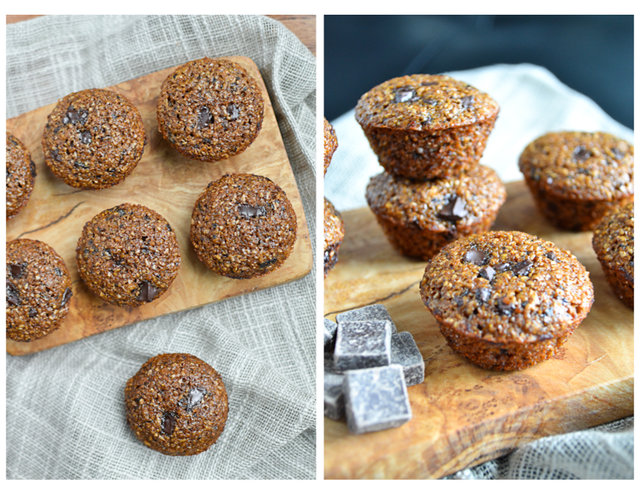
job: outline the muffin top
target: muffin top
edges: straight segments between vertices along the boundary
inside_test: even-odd
[[[536,183],[539,188],[570,199],[597,200],[611,200],[633,195],[633,180],[634,150],[633,145],[608,133],[600,132],[587,132],[566,131],[548,133],[531,142],[520,155],[519,162],[520,169],[527,178]]]
[[[6,136],[6,218],[9,219],[19,212],[20,209],[26,205],[34,186],[36,173],[35,165],[29,152],[22,142],[7,131]]]
[[[330,246],[341,243],[345,234],[344,223],[339,213],[328,199],[324,198],[324,246],[325,250]]]
[[[263,275],[279,267],[291,253],[297,235],[297,219],[293,208],[284,191],[267,177],[248,174],[227,174],[215,181],[211,182],[197,200],[192,215],[190,236],[193,247],[201,261],[214,271],[225,276],[233,278],[249,278]]]
[[[18,341],[29,341],[40,338],[57,329],[61,321],[68,314],[72,292],[70,275],[62,258],[46,243],[31,239],[17,239],[6,243],[6,329],[8,338]]]
[[[261,90],[256,80],[240,65],[230,60],[222,59],[203,58],[186,63],[179,67],[163,82],[157,106],[157,114],[159,129],[163,136],[173,147],[186,156],[203,161],[216,161],[225,159],[243,152],[256,138],[262,126],[264,111],[264,103]]]
[[[380,84],[363,95],[358,102],[355,112],[356,120],[364,127],[372,127],[420,131],[433,131],[472,124],[495,117],[499,111],[499,106],[489,95],[463,82],[444,75],[415,74],[394,78]]]
[[[633,200],[606,215],[595,228],[592,243],[600,261],[607,265],[611,269],[615,269],[621,272],[628,281],[633,284],[634,275],[634,203]]]
[[[448,231],[458,225],[470,225],[477,222],[491,212],[497,211],[507,198],[505,188],[495,172],[487,166],[479,165],[466,174],[456,178],[446,178],[423,182],[415,182],[404,178],[391,175],[385,172],[371,178],[366,190],[366,198],[371,208],[377,215],[399,224],[413,224],[421,228],[436,231]]]
[[[421,284],[422,299],[438,321],[461,332],[494,342],[530,342],[549,339],[563,332],[586,317],[592,305],[594,296],[593,287],[586,269],[570,252],[557,247],[552,243],[522,232],[495,231],[471,236],[456,240],[442,249],[427,266]]]
[[[158,355],[149,359],[127,383],[125,389],[125,401],[127,421],[138,438],[148,447],[168,455],[194,455],[204,451],[217,441],[225,426],[228,413],[228,400],[225,386],[219,373],[208,364],[193,355],[176,353]]]
[[[113,91],[102,89],[89,89],[67,95],[60,100],[48,117],[42,140],[45,162],[54,174],[70,186],[87,189],[100,189],[113,186],[124,180],[133,170],[141,159],[146,140],[144,127],[140,113],[125,97]]]
[[[338,146],[336,134],[334,129],[330,123],[324,117],[324,171],[325,175],[330,163],[333,155]]]
[[[85,224],[76,249],[76,258],[80,276],[94,294],[111,303],[129,306],[136,306],[153,301],[168,289],[178,273],[181,260],[180,250],[175,233],[165,218],[158,213],[142,205],[125,203],[103,211],[98,214]]]

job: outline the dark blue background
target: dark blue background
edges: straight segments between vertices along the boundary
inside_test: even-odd
[[[332,119],[353,108],[361,95],[376,84],[396,76],[414,73],[437,73],[471,68],[498,63],[532,63],[546,67],[568,86],[590,97],[611,116],[628,127],[633,128],[633,16],[325,16],[325,117]]]

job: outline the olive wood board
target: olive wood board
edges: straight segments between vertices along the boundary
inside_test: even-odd
[[[7,222],[7,240],[22,238],[38,239],[49,244],[62,256],[71,274],[73,294],[69,313],[59,329],[40,339],[29,342],[17,342],[7,339],[7,351],[13,355],[29,354],[147,319],[200,306],[227,298],[299,279],[310,272],[313,260],[311,242],[301,199],[268,93],[257,66],[247,57],[227,57],[243,66],[258,82],[265,101],[263,125],[258,137],[243,153],[222,161],[206,163],[183,157],[163,140],[157,128],[156,105],[162,82],[176,67],[165,69],[110,87],[128,98],[141,112],[147,136],[147,143],[141,161],[124,182],[104,190],[86,190],[74,189],[55,177],[44,164],[41,137],[47,117],[56,103],[29,112],[7,121],[7,129],[15,134],[30,150],[37,169],[35,187],[28,204],[18,215]],[[226,173],[251,173],[268,177],[281,187],[290,199],[297,216],[297,240],[290,256],[281,267],[263,277],[241,280],[226,278],[214,273],[199,261],[189,241],[190,218],[196,200],[207,184]],[[84,224],[99,212],[125,202],[143,204],[158,212],[167,219],[176,232],[182,255],[180,272],[167,292],[153,302],[134,308],[111,305],[91,294],[79,278],[75,258],[75,248]]]
[[[595,291],[595,301],[590,313],[554,358],[522,371],[502,372],[483,370],[452,351],[440,333],[436,322],[420,299],[419,286],[426,262],[406,259],[392,249],[368,208],[343,212],[346,234],[339,253],[339,261],[325,280],[325,317],[334,320],[337,313],[374,303],[386,305],[399,330],[412,332],[425,361],[425,382],[408,388],[413,417],[410,421],[399,428],[359,435],[350,434],[345,423],[324,418],[325,478],[438,478],[503,455],[521,445],[541,437],[590,427],[633,414],[633,313],[611,291],[591,246],[592,232],[575,233],[558,230],[545,221],[535,208],[530,194],[522,182],[507,183],[508,198],[497,219],[494,230],[521,230],[549,240],[573,253],[588,269]]]

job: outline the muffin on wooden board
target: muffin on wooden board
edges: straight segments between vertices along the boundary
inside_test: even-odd
[[[68,313],[72,292],[70,275],[63,260],[52,247],[41,241],[29,239],[16,239],[6,243],[6,332],[8,337],[16,341],[31,341],[45,336],[58,328]]]
[[[420,287],[423,301],[440,325],[441,331],[451,348],[480,367],[495,370],[516,370],[525,368],[552,357],[588,314],[594,299],[593,285],[585,268],[570,252],[557,247],[552,243],[522,232],[495,231],[465,237],[445,246],[427,265]]]
[[[446,244],[460,237],[489,230],[506,198],[505,188],[495,172],[489,167],[478,165],[466,174],[456,178],[445,178],[422,182],[417,182],[383,173],[371,178],[366,190],[366,199],[377,220],[390,243],[402,254],[409,257],[428,260],[432,257]]]
[[[216,161],[223,160],[243,152],[256,138],[262,126],[264,110],[264,103],[261,91],[256,80],[239,64],[223,58],[203,58],[186,63],[179,67],[163,82],[157,106],[157,117],[159,130],[165,140],[175,149],[187,157],[203,161]]]
[[[605,274],[607,280],[616,295],[628,306],[634,309],[634,203],[630,202],[619,208],[609,212],[595,227],[592,243],[595,252]]]
[[[363,95],[357,103],[355,115],[380,163],[388,173],[418,180],[458,176],[469,171],[477,165],[484,151],[487,139],[494,126],[500,107],[490,96],[463,82],[443,75],[416,74],[394,78],[380,84]]]
[[[634,197],[633,183],[634,149],[631,144],[610,134],[599,132],[585,132],[566,131],[548,133],[531,142],[520,155],[519,166],[536,203],[540,211],[551,223],[560,228],[571,230],[592,230],[606,213]]]
[[[190,354],[173,353],[158,355],[149,359],[127,383],[124,392],[127,421],[137,438],[148,447],[167,455],[194,455],[204,452],[216,442],[224,429],[228,414],[228,400],[225,386],[219,373],[205,362]]]
[[[166,292],[178,273],[181,260],[180,250],[175,233],[167,220],[158,213],[142,205],[125,203],[102,211],[84,225],[76,250],[76,257],[79,274],[91,292],[110,303],[125,306],[136,306],[153,301]]]
[[[140,161],[146,141],[146,134],[140,113],[123,95],[104,89],[89,89],[69,94],[61,99],[48,117],[42,140],[45,163],[56,176],[72,187],[87,189],[101,189],[111,187],[120,183],[130,174]]]
[[[36,171],[35,165],[31,158],[30,153],[23,143],[12,134],[8,132],[6,134],[6,220],[10,219],[26,206],[33,189],[35,183]]]
[[[340,214],[329,200],[324,197],[324,274],[326,278],[329,271],[334,267],[338,260],[338,251],[341,245],[345,235],[344,222]]]
[[[198,257],[205,265],[218,274],[232,278],[252,278],[264,275],[280,267],[292,252],[297,232],[297,221],[295,212],[284,191],[267,177],[248,174],[227,174],[210,183],[197,200],[192,214],[190,236],[193,247]]]

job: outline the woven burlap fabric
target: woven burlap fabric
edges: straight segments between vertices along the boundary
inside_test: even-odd
[[[607,131],[633,142],[633,131],[616,122],[590,99],[566,86],[547,70],[541,67],[528,64],[498,65],[451,73],[454,77],[469,83],[491,94],[500,103],[501,111],[481,162],[494,168],[504,181],[522,180],[522,176],[517,166],[518,156],[527,143],[546,132],[560,130]],[[545,438],[529,444],[502,458],[457,473],[449,478],[470,479],[534,479],[587,478],[592,479],[633,478],[633,418],[612,423],[598,428]],[[353,110],[332,122],[337,134],[339,145],[325,179],[325,195],[341,210],[366,206],[365,189],[370,177],[383,171],[356,121]]]
[[[314,273],[298,281],[192,310],[151,320],[29,356],[7,358],[7,477],[37,479],[102,478],[167,478],[186,479],[215,478],[315,478],[315,287]],[[245,55],[257,62],[268,88],[300,191],[313,240],[314,236],[315,173],[313,168],[315,148],[315,58],[292,33],[270,18],[247,16],[181,17],[47,17],[7,26],[7,114],[8,118],[55,101],[73,90],[111,85],[203,56]],[[136,439],[126,424],[123,397],[124,384],[150,356],[166,352],[190,352],[214,366],[223,376],[229,396],[229,419],[220,440],[207,452],[193,457],[168,457],[148,449]]]

